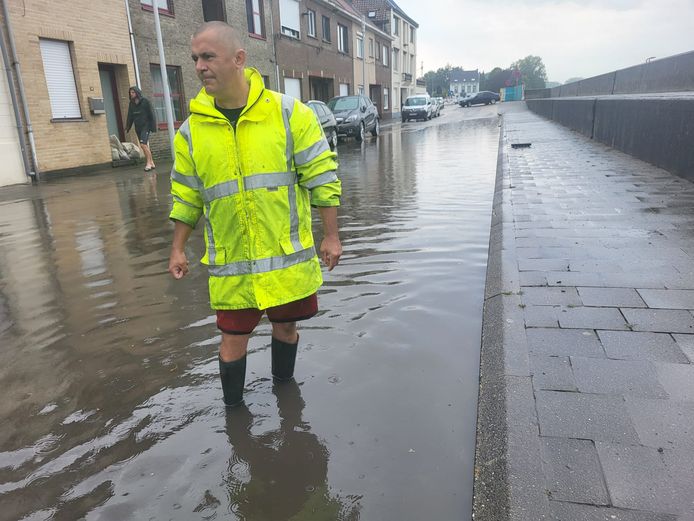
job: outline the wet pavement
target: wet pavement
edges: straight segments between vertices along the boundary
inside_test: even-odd
[[[517,520],[590,521],[692,521],[694,517],[694,272],[694,183],[593,141],[523,109],[521,104],[504,105],[503,137],[495,197],[485,304],[475,489],[475,519],[483,521]],[[531,143],[528,148],[512,148],[516,143]]]
[[[466,111],[449,105],[435,121],[391,125],[378,139],[370,138],[362,146],[347,141],[338,148],[344,194],[340,220],[345,255],[319,292],[321,314],[303,325],[295,383],[277,386],[270,381],[269,324],[263,321],[250,342],[246,391],[247,407],[228,412],[222,407],[217,361],[218,336],[208,303],[205,267],[192,261],[190,277],[174,282],[166,272],[172,227],[168,220],[168,173],[146,174],[135,168],[53,180],[36,187],[8,187],[0,191],[0,380],[4,395],[0,405],[0,519],[89,519],[406,520],[470,518],[480,335],[499,128],[494,106]],[[188,245],[190,260],[202,255],[202,236],[196,232]]]

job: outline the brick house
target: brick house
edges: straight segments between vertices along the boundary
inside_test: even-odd
[[[273,49],[273,35],[269,0],[128,0],[133,30],[142,93],[154,103],[159,130],[150,140],[154,157],[170,158],[169,138],[165,114],[163,86],[152,8],[153,1],[158,3],[166,63],[176,128],[188,117],[189,100],[195,97],[201,88],[191,56],[190,41],[193,32],[205,21],[220,20],[228,23],[239,30],[242,44],[248,53],[248,65],[258,69],[269,88],[277,89],[276,74]],[[133,141],[135,136],[128,136]]]
[[[365,15],[369,21],[385,33],[392,36],[392,55],[389,61],[393,63],[390,68],[392,89],[392,117],[400,117],[400,108],[408,96],[415,94],[416,90],[416,78],[417,32],[419,25],[411,18],[392,0],[349,0],[355,9]],[[388,60],[386,56],[381,56],[382,61]]]
[[[37,172],[57,171],[87,165],[107,163],[111,161],[109,134],[121,131],[128,105],[128,86],[134,82],[134,69],[128,32],[127,15],[124,3],[110,0],[74,0],[66,10],[64,2],[7,2],[8,20],[1,16],[3,24],[10,24],[27,98],[19,101],[26,103],[33,132],[35,147],[26,151],[26,161],[32,164],[35,156]],[[26,132],[27,123],[22,113],[23,126]],[[12,81],[17,86],[17,76]]]

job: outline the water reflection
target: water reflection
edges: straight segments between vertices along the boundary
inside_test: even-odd
[[[272,392],[276,398],[279,417],[279,427],[259,434],[253,434],[254,416],[245,405],[227,412],[227,432],[233,452],[229,465],[228,485],[232,511],[244,520],[284,521],[293,520],[318,520],[351,521],[359,519],[358,506],[354,504],[359,498],[342,499],[331,491],[327,482],[328,450],[301,417],[305,406],[299,386],[295,381],[273,385]]]

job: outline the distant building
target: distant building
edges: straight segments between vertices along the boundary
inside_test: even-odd
[[[457,70],[451,71],[449,78],[450,82],[449,89],[449,93],[454,96],[458,96],[468,94],[473,94],[479,92],[480,75],[478,69],[474,70],[464,71]]]
[[[390,66],[392,77],[392,95],[393,117],[399,117],[400,109],[406,98],[416,93],[416,76],[417,32],[420,25],[411,18],[392,0],[349,0],[355,8],[383,32],[393,37],[391,49],[374,42],[373,54],[377,62],[380,61],[385,68]],[[371,42],[369,42],[369,52],[371,52]]]

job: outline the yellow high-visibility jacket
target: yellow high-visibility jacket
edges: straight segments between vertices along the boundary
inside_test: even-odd
[[[300,299],[315,293],[323,282],[311,228],[311,207],[339,206],[342,185],[336,175],[336,154],[331,151],[318,121],[311,109],[292,97],[265,89],[258,70],[248,68],[245,73],[250,89],[247,105],[241,114],[234,130],[228,121],[215,107],[213,98],[203,90],[190,103],[190,114],[174,138],[175,161],[171,176],[173,207],[169,217],[194,227],[204,213],[206,251],[201,262],[208,265],[210,300],[212,309],[268,308]]]

